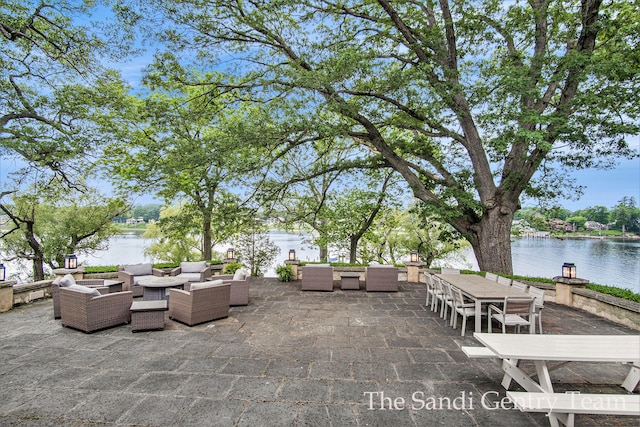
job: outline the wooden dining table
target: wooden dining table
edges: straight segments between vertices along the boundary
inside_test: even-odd
[[[475,274],[436,274],[436,276],[453,286],[461,290],[462,294],[475,301],[475,332],[481,332],[481,308],[483,303],[488,303],[503,302],[506,297],[531,297],[528,293],[516,289],[509,286],[502,285]],[[488,328],[491,328],[491,319],[488,319]],[[535,328],[535,322],[532,322],[532,328]]]

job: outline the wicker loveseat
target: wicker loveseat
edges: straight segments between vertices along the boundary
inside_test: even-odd
[[[60,301],[61,323],[62,325],[83,331],[87,333],[127,323],[131,321],[130,309],[133,299],[133,294],[129,291],[111,293],[97,296],[91,293],[71,288],[62,287],[60,290]]]
[[[375,265],[373,266],[368,266],[365,271],[365,283],[366,291],[377,291],[398,292],[398,270],[395,266],[381,265]]]
[[[205,282],[209,278],[211,277],[211,266],[205,261],[198,262],[181,262],[179,266],[171,270],[170,275],[186,279],[191,283]]]
[[[123,281],[123,290],[128,291],[132,291],[134,297],[143,297],[143,287],[139,286],[139,280],[153,277],[155,276],[160,277],[164,276],[164,270],[153,268],[152,263],[142,263],[144,264],[126,265],[120,265],[118,271],[118,280]]]
[[[209,321],[227,317],[229,312],[231,284],[223,284],[221,280],[202,283],[192,283],[190,291],[175,289],[169,289],[169,317],[175,320],[190,326]]]
[[[333,291],[334,286],[333,277],[333,271],[332,267],[326,264],[310,264],[302,267],[302,275],[301,290],[306,291],[310,290],[321,291]]]

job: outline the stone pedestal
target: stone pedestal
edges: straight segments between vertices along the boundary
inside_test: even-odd
[[[70,274],[73,276],[74,280],[81,280],[83,279],[85,270],[84,267],[78,267],[74,269],[67,269],[63,268],[55,269],[53,271],[56,276],[56,278],[58,277],[62,277],[68,274]]]
[[[414,283],[420,282],[419,277],[419,270],[427,264],[420,262],[408,262],[405,264],[407,268],[407,282]]]
[[[0,283],[0,312],[5,312],[11,310],[13,306],[13,285],[17,283],[14,281],[5,281]]]
[[[285,260],[284,264],[286,265],[290,265],[291,266],[292,274],[292,280],[298,280],[298,272],[299,260]]]
[[[13,286],[17,282],[14,280],[9,280],[5,282],[0,282],[0,313],[11,310],[13,307]]]
[[[556,287],[556,303],[565,305],[569,306],[573,306],[573,296],[572,289],[577,288],[584,288],[589,282],[588,280],[577,278],[567,278],[559,276],[553,277]]]

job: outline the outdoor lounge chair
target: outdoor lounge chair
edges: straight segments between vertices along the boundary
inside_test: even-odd
[[[377,291],[398,292],[398,270],[395,266],[380,265],[366,266],[365,275],[365,285],[366,291]]]
[[[334,284],[333,279],[333,271],[332,267],[326,264],[310,264],[302,267],[302,271],[301,290],[306,291],[333,291]]]
[[[59,289],[60,295],[60,304],[61,322],[62,326],[70,327],[87,333],[127,323],[131,320],[130,308],[133,300],[133,294],[129,291],[118,292],[101,295],[96,295],[85,290],[80,290],[68,287],[63,287]]]
[[[154,276],[160,277],[164,277],[164,270],[153,268],[152,263],[142,263],[144,264],[126,265],[120,265],[118,271],[118,280],[123,281],[123,290],[128,291],[132,291],[134,297],[143,297],[143,288],[138,283],[140,279],[150,278]]]
[[[100,294],[106,294],[110,292],[109,288],[104,286],[104,279],[88,279],[76,280],[70,275],[65,275],[67,276],[57,278],[52,282],[51,287],[52,298],[54,306],[54,319],[61,319],[60,300],[60,288],[75,284],[90,287],[97,289]]]
[[[230,295],[231,285],[223,283],[219,280],[202,283],[192,283],[189,291],[182,290],[173,288],[169,290],[169,317],[177,321],[190,326],[222,318],[228,317],[230,302]]]

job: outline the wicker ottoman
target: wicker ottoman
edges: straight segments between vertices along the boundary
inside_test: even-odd
[[[134,301],[130,307],[132,332],[150,330],[160,330],[164,329],[164,323],[165,313],[168,309],[166,300],[154,300],[150,301]]]
[[[361,273],[355,272],[340,272],[341,282],[341,290],[360,290],[360,282],[359,278]]]

